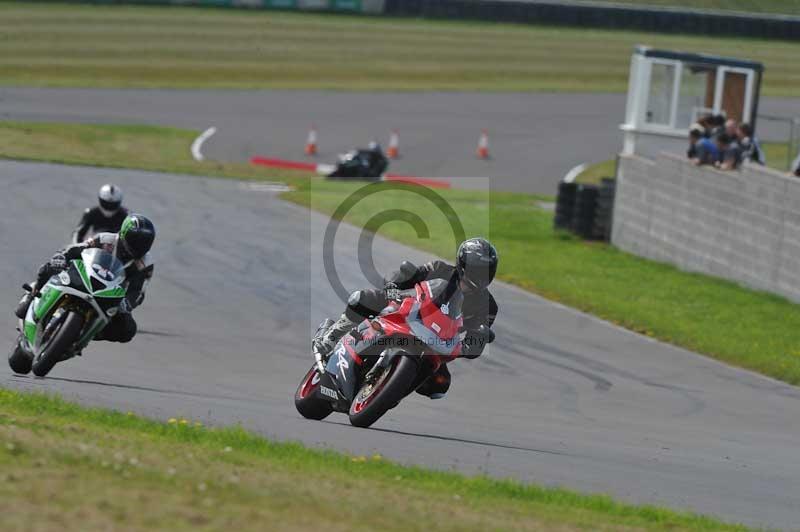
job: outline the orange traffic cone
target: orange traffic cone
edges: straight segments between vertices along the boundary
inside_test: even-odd
[[[397,159],[399,156],[399,138],[398,134],[396,130],[392,130],[389,141],[389,144],[387,150],[387,154],[388,158],[393,159]]]
[[[305,154],[311,156],[316,155],[317,151],[317,132],[314,126],[312,125],[309,131],[305,148]]]
[[[479,140],[478,146],[476,150],[476,156],[481,159],[489,159],[489,147],[488,132],[484,129],[481,133]]]

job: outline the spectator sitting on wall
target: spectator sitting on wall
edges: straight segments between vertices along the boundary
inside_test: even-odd
[[[713,126],[712,121],[713,115],[708,114],[700,117],[695,125],[700,126],[703,130],[704,136],[708,137]]]
[[[687,158],[691,160],[696,158],[697,156],[696,142],[698,138],[706,136],[706,131],[704,127],[699,123],[695,123],[690,126],[688,139],[689,143],[687,151]]]
[[[704,126],[706,130],[706,136],[713,139],[714,138],[725,131],[725,123],[726,125],[725,117],[721,115],[707,115],[700,120],[700,124]]]
[[[690,152],[693,156],[689,156],[693,165],[714,165],[720,158],[720,153],[714,141],[704,136],[702,128],[692,127],[689,133],[690,145],[691,143]]]
[[[738,124],[736,120],[732,119],[727,119],[724,124],[724,133],[733,139],[737,138],[738,128]]]
[[[714,165],[723,170],[734,170],[741,164],[741,149],[734,139],[730,137],[727,133],[721,133],[716,138],[716,146],[718,150],[718,159]]]
[[[753,135],[752,127],[747,123],[743,123],[738,128],[737,135],[739,144],[742,150],[742,156],[744,160],[746,160],[763,165],[766,165],[766,158],[759,141],[758,138]]]

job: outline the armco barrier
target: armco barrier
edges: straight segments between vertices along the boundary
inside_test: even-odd
[[[32,1],[64,3],[113,4],[197,6],[228,8],[273,9],[290,10],[319,11],[350,12],[359,12],[377,14],[384,12],[384,0],[28,0]]]
[[[353,12],[402,16],[461,19],[589,27],[634,29],[661,32],[688,33],[711,35],[729,34],[739,36],[792,40],[800,40],[800,16],[766,15],[735,12],[711,11],[649,6],[645,7],[624,4],[557,1],[467,0],[27,0],[31,1],[73,3],[167,5],[186,5],[242,8]]]
[[[695,167],[681,156],[662,154],[654,161],[635,156],[620,156],[613,219],[612,243],[623,250],[651,259],[673,264],[685,270],[701,272],[739,282],[748,286],[779,294],[800,303],[800,180],[755,164],[745,164],[742,170],[725,172],[707,167]]]
[[[384,13],[393,15],[529,23],[591,27],[636,29],[661,32],[712,34],[726,34],[777,39],[800,39],[800,16],[762,15],[734,12],[712,11],[657,7],[647,7],[607,3],[539,1],[467,0],[386,0]]]

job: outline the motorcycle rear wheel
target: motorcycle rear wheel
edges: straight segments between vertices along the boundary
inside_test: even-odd
[[[296,408],[301,415],[307,419],[320,420],[325,418],[333,412],[333,405],[329,401],[319,398],[315,392],[319,385],[319,381],[317,375],[316,365],[314,365],[304,377],[297,389],[294,400]],[[313,381],[317,378],[316,382]]]
[[[349,419],[352,425],[357,427],[366,428],[370,426],[383,416],[386,412],[398,404],[410,392],[418,371],[417,361],[407,356],[397,356],[391,363],[384,374],[378,377],[374,384],[364,385],[358,392],[349,409]]]
[[[48,344],[43,350],[40,356],[37,357],[33,360],[32,369],[35,376],[42,377],[46,376],[59,361],[66,351],[79,339],[83,326],[83,317],[73,312],[69,312],[67,316],[54,332]]]

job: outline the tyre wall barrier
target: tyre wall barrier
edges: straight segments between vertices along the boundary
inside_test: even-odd
[[[567,183],[563,182],[559,184],[554,221],[554,228],[570,231],[588,240],[610,240],[612,215],[615,189],[614,180],[605,178],[602,185]]]

